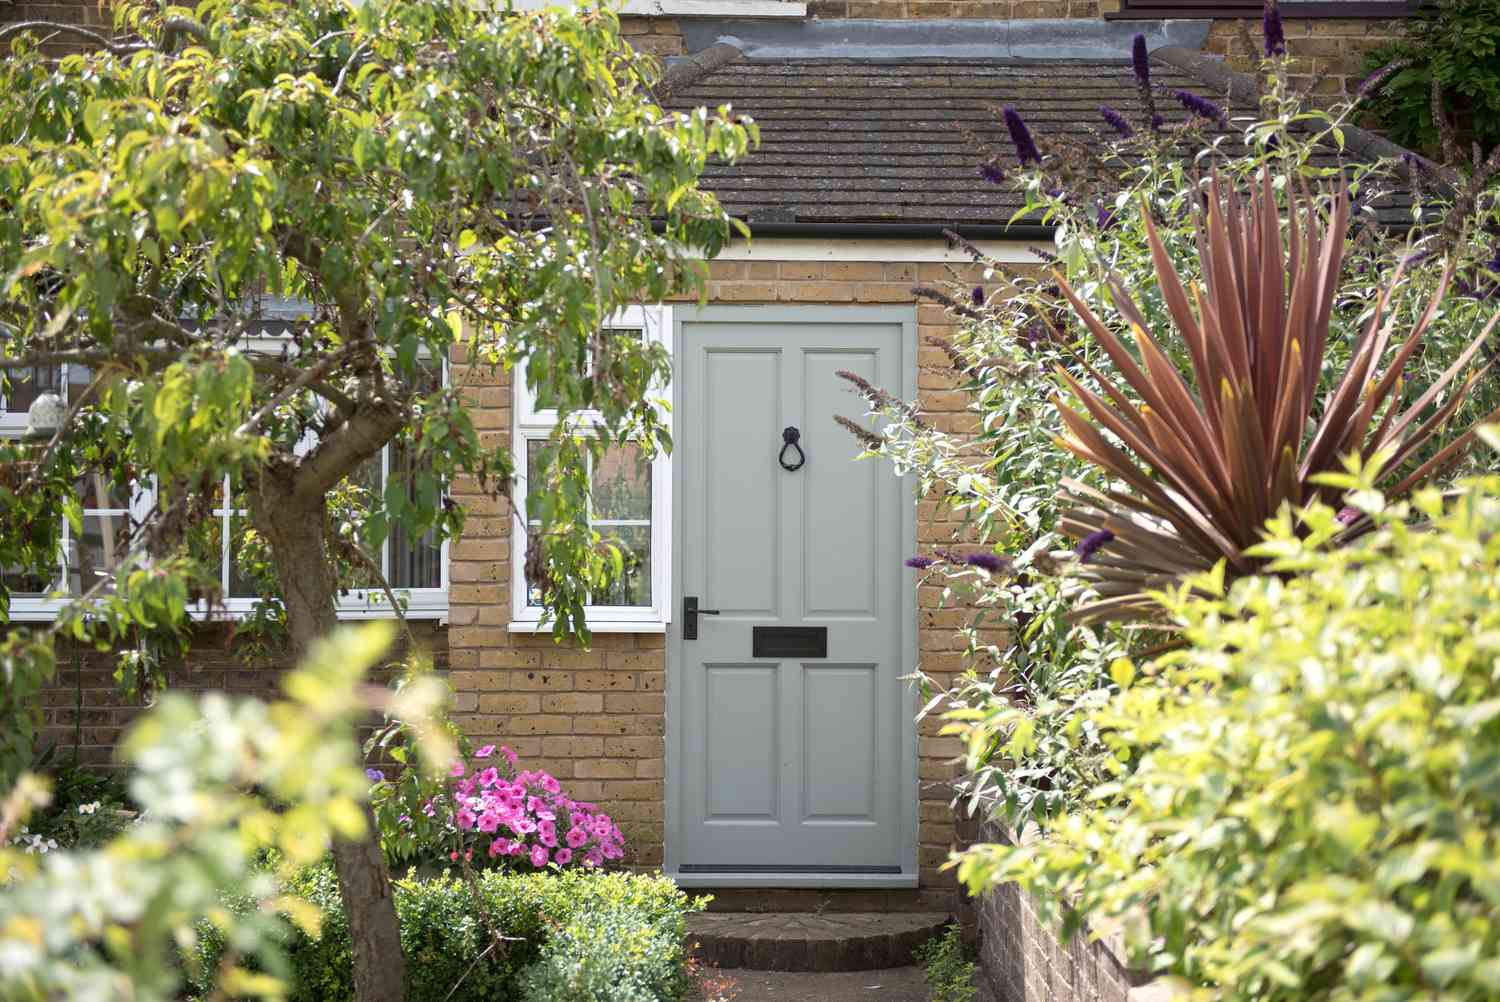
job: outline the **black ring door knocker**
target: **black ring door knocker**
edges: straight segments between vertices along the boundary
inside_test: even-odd
[[[794,425],[783,429],[783,445],[777,459],[783,469],[794,472],[800,469],[806,463],[806,456],[799,444],[800,432]],[[796,450],[797,457],[795,463],[788,463],[787,458],[787,452],[788,448]]]

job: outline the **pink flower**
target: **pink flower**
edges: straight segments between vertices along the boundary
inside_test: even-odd
[[[478,776],[478,782],[481,787],[492,787],[498,783],[499,779],[499,774],[497,768],[491,767],[482,771]]]
[[[517,755],[507,746],[501,746],[499,750],[502,755],[513,769],[517,765]]]
[[[540,779],[542,787],[548,794],[556,795],[562,790],[559,781],[548,773],[542,773]]]
[[[530,861],[533,866],[537,868],[543,867],[547,864],[549,856],[547,847],[538,845],[531,848],[530,855]]]
[[[554,854],[554,859],[557,864],[562,865],[566,865],[571,862],[572,856],[572,851],[568,848],[558,848]]]
[[[479,818],[477,826],[479,831],[487,833],[493,833],[497,831],[501,822],[500,814],[492,811],[486,810]]]
[[[465,775],[465,763],[460,759],[454,761],[450,769],[450,776],[459,777]]]
[[[588,833],[579,827],[569,828],[565,836],[565,842],[570,849],[576,849],[581,847],[588,841],[589,837]]]
[[[529,819],[524,817],[519,817],[508,824],[517,835],[524,835],[537,831],[537,825]]]
[[[459,855],[457,851],[450,852],[450,860],[455,862],[459,859]]]
[[[474,827],[476,818],[473,812],[466,807],[462,807],[457,813],[456,818],[457,827],[463,830],[468,830]]]
[[[509,854],[511,850],[512,844],[508,839],[500,838],[493,841],[490,845],[488,852],[491,857]]]
[[[495,746],[493,744],[482,747],[473,753],[473,758],[482,759],[490,757],[495,752]]]
[[[602,865],[604,858],[603,854],[599,848],[595,847],[587,851],[585,855],[584,862],[585,866],[596,867]]]

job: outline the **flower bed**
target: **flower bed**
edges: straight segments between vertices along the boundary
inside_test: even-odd
[[[703,907],[703,899],[690,899],[667,878],[574,869],[562,872],[510,873],[493,869],[475,875],[483,906],[477,906],[471,887],[455,876],[395,881],[396,905],[407,962],[407,1002],[503,1002],[653,1002],[681,998],[687,983],[684,943],[686,915]],[[324,913],[318,936],[296,931],[288,948],[292,970],[287,972],[292,1002],[352,1002],[354,997],[348,924],[331,866],[306,869],[293,880],[287,891],[317,906]],[[193,960],[201,971],[213,971],[223,944],[213,935],[203,937]],[[484,915],[507,937],[502,947],[493,948]]]

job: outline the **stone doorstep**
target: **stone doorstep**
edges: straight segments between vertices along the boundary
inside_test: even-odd
[[[951,919],[946,912],[871,913],[787,912],[739,913],[717,912],[692,915],[688,921],[689,949],[699,960],[720,968],[780,971],[805,971],[826,972],[871,970],[912,965],[914,949],[940,934]]]

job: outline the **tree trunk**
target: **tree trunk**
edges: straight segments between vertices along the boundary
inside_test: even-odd
[[[294,655],[300,660],[317,640],[336,630],[336,579],[325,544],[326,500],[321,494],[311,499],[297,496],[288,486],[278,483],[275,471],[267,469],[248,493],[252,521],[269,546],[285,600],[288,630]],[[335,838],[332,852],[351,935],[355,996],[359,1002],[404,1002],[405,966],[392,890],[371,808],[365,804],[367,836],[358,842]]]

